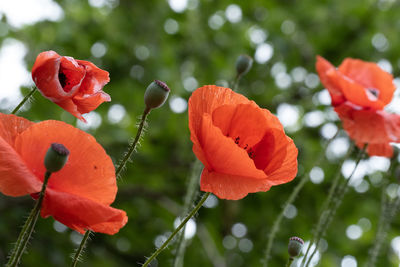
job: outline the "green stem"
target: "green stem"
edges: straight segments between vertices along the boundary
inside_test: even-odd
[[[134,140],[129,147],[128,152],[127,152],[117,168],[116,172],[116,176],[117,178],[120,174],[122,170],[133,153],[134,152],[142,134],[145,123],[146,118],[150,111],[150,109],[146,107],[142,115],[138,130],[136,136]]]
[[[238,73],[235,77],[235,78],[232,85],[232,90],[235,91],[236,91],[239,84],[239,82],[242,76],[239,74]]]
[[[149,114],[150,110],[147,106],[143,112],[137,133],[134,140],[130,145],[128,149],[128,151],[123,158],[116,170],[116,176],[118,179],[118,177],[126,164],[135,150],[138,143],[142,135],[147,115]],[[79,260],[82,256],[83,250],[84,247],[85,248],[89,235],[93,232],[89,230],[85,232],[85,235],[81,242],[79,247],[76,251],[73,257],[73,261],[72,266],[76,266]]]
[[[37,89],[36,85],[24,98],[18,105],[11,113],[12,114],[16,114],[16,113],[24,104],[36,91]]]
[[[203,165],[197,158],[193,165],[190,177],[189,178],[188,190],[185,196],[183,211],[183,216],[187,214],[189,211],[191,203],[193,203],[197,192],[198,184],[199,177],[201,173]],[[178,242],[178,251],[175,258],[173,266],[176,267],[182,267],[183,265],[186,246],[186,239],[184,238],[185,226],[183,230],[179,235]]]
[[[286,267],[290,267],[294,259],[295,258],[291,257],[288,259],[287,265],[286,263]]]
[[[46,172],[41,191],[38,199],[35,204],[35,205],[30,214],[24,225],[18,238],[6,267],[11,267],[18,266],[19,263],[33,232],[35,225],[40,213],[40,211],[45,194],[46,187],[51,174],[50,172]]]
[[[207,191],[203,196],[196,206],[194,208],[180,224],[173,232],[165,242],[150,256],[142,266],[142,267],[146,267],[147,266],[165,249],[169,243],[179,232],[186,224],[189,219],[192,218],[201,207],[211,193]]]
[[[279,230],[281,222],[287,209],[294,201],[298,195],[301,190],[308,180],[308,175],[304,174],[286,201],[280,213],[273,223],[272,229],[269,235],[267,243],[267,247],[265,251],[265,256],[263,266],[266,267],[268,266],[268,262],[271,256],[272,249],[274,240],[276,235]],[[322,156],[326,151],[326,149],[331,142],[335,139],[339,132],[339,129],[334,136],[327,141],[322,150],[316,162],[315,166],[319,165],[324,157]]]
[[[356,162],[356,165],[349,177],[338,189],[336,194],[333,194],[334,197],[329,200],[328,206],[332,205],[332,207],[327,210],[326,216],[322,216],[325,211],[322,211],[318,224],[317,229],[320,229],[316,233],[316,235],[314,239],[315,247],[307,262],[305,266],[308,266],[318,249],[319,243],[321,239],[324,235],[329,226],[332,221],[335,214],[337,210],[340,205],[343,198],[348,189],[348,186],[359,164],[365,153],[366,147],[359,151]],[[313,244],[310,241],[309,248]],[[306,258],[307,254],[306,252],[304,259]]]
[[[337,170],[331,186],[329,190],[328,196],[326,200],[325,200],[321,210],[322,210],[321,215],[317,224],[314,230],[313,237],[307,247],[307,249],[303,258],[301,262],[301,266],[305,263],[306,259],[311,249],[312,244],[314,243],[318,235],[318,233],[322,231],[322,228],[326,222],[330,210],[329,207],[336,191],[339,182],[341,177],[341,168],[345,160],[347,160],[350,156],[354,149],[354,145],[353,142],[351,146],[349,149],[338,165],[339,166]]]
[[[78,249],[77,249],[73,258],[73,263],[72,261],[71,267],[76,267],[79,260],[82,255],[84,249],[87,241],[89,239],[90,235],[92,232],[88,230],[89,231],[86,231],[84,236],[82,240]]]

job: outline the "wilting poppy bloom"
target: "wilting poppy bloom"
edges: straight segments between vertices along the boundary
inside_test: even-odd
[[[52,120],[34,123],[20,117],[0,113],[0,192],[6,195],[16,197],[31,194],[35,199],[40,191],[46,170],[43,163],[46,152],[52,143],[59,143],[64,145],[70,152],[69,158],[65,166],[59,171],[52,174],[49,180],[41,210],[41,216],[45,218],[51,216],[65,225],[81,233],[87,230],[109,234],[115,234],[127,223],[127,217],[124,211],[110,207],[115,198],[117,190],[114,166],[110,158],[92,136],[66,123]]]
[[[316,68],[322,83],[328,90],[331,96],[333,106],[343,123],[343,127],[349,135],[356,143],[358,147],[362,148],[367,144],[367,151],[370,156],[382,156],[391,157],[394,151],[389,142],[400,142],[400,116],[396,114],[390,114],[383,109],[391,100],[396,89],[394,84],[392,75],[381,69],[377,64],[356,59],[346,58],[338,69],[318,55],[317,59]]]
[[[110,96],[101,90],[109,81],[109,73],[99,68],[90,62],[81,60],[76,60],[72,57],[62,56],[53,51],[47,51],[39,54],[32,69],[32,78],[42,95],[58,105],[79,119],[85,121],[82,115],[96,109],[102,103],[106,101],[111,101]]]
[[[201,178],[201,190],[214,193],[220,198],[236,200],[244,197],[249,193],[269,190],[271,186],[289,182],[297,175],[297,149],[291,139],[285,135],[283,128],[278,118],[265,109],[258,107],[256,103],[239,94],[235,93],[231,89],[209,85],[200,88],[193,92],[189,100],[189,126],[191,133],[191,139],[193,143],[193,150],[198,159],[205,165]]]

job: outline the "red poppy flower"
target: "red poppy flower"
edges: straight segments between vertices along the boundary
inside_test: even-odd
[[[111,101],[110,96],[101,90],[109,81],[109,76],[108,72],[100,69],[91,62],[80,60],[76,60],[71,57],[61,56],[53,51],[47,51],[39,54],[32,69],[32,78],[42,95],[58,105],[79,119],[85,121],[82,115],[96,109],[101,103]]]
[[[316,68],[322,83],[328,90],[331,96],[333,106],[343,123],[343,127],[349,135],[356,143],[358,147],[362,148],[367,144],[367,153],[371,156],[375,155],[380,156],[391,157],[394,151],[389,142],[400,142],[400,116],[396,114],[390,114],[383,110],[384,106],[391,102],[395,89],[392,75],[382,70],[377,64],[356,59],[346,58],[341,65],[337,69],[324,58],[317,56]]]
[[[259,108],[255,102],[249,100],[243,96],[232,91],[231,89],[209,85],[197,89],[189,99],[189,125],[194,152],[198,158],[205,166],[201,177],[201,190],[214,193],[220,198],[238,200],[250,193],[269,190],[271,186],[289,182],[297,175],[297,149],[291,139],[285,135],[283,128],[277,117],[271,114],[268,110]]]
[[[114,166],[110,158],[92,136],[63,122],[50,120],[37,123],[33,123],[23,118],[12,115],[0,114],[0,190],[3,194],[16,197],[31,194],[36,197],[41,188],[45,172],[45,168],[43,163],[46,152],[52,143],[62,143],[70,152],[69,158],[63,169],[52,174],[49,180],[42,206],[41,217],[53,216],[56,220],[77,231],[83,233],[87,230],[109,234],[115,234],[127,223],[127,217],[124,211],[109,207],[115,198],[117,190]]]

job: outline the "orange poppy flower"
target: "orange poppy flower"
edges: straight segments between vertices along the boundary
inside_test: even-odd
[[[0,113],[0,192],[6,195],[15,197],[30,194],[34,197],[40,192],[45,173],[44,158],[47,150],[52,143],[62,143],[70,152],[69,158],[63,169],[52,174],[49,180],[41,210],[41,216],[45,218],[51,216],[65,225],[81,233],[87,230],[109,234],[115,234],[127,223],[127,217],[124,211],[109,207],[115,198],[117,190],[114,166],[110,158],[92,136],[63,122],[52,120],[34,123],[20,117]]]
[[[231,89],[209,85],[200,88],[193,92],[189,100],[189,126],[191,133],[191,139],[193,143],[193,150],[198,159],[205,165],[201,178],[201,190],[214,193],[220,198],[236,200],[244,197],[249,193],[269,190],[271,186],[289,182],[297,175],[297,149],[291,139],[285,135],[283,128],[277,117],[271,114],[268,110],[259,108],[256,103],[232,91]]]
[[[110,80],[108,72],[101,69],[90,62],[81,60],[76,60],[71,57],[61,56],[53,51],[45,51],[38,55],[32,69],[32,78],[42,95],[72,114],[72,115],[85,122],[85,120],[82,115],[96,109],[102,103],[111,101],[110,96],[101,90]]]
[[[343,127],[349,135],[356,143],[358,147],[362,148],[367,144],[367,152],[371,157],[372,155],[390,157],[393,155],[393,149],[390,142],[400,142],[400,115],[387,113],[383,108],[390,102],[396,89],[394,84],[392,75],[382,70],[377,64],[356,59],[346,58],[341,65],[337,69],[324,58],[317,56],[316,68],[322,83],[328,90],[331,96],[333,106],[343,123]]]

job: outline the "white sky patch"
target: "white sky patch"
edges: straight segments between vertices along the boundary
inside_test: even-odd
[[[299,123],[298,122],[300,116],[298,107],[285,103],[283,103],[278,106],[277,111],[277,115],[279,119],[284,127],[292,127]]]
[[[193,219],[189,219],[185,226],[185,230],[184,235],[185,239],[190,239],[195,235],[197,227],[196,223]],[[176,218],[174,222],[174,227],[176,228],[180,225],[181,221],[181,219],[180,218]]]
[[[347,256],[344,256],[341,262],[341,267],[357,267],[357,262],[356,258],[350,255],[345,255]]]
[[[87,121],[86,123],[79,120],[77,120],[77,127],[83,130],[96,129],[101,125],[102,121],[101,115],[98,113],[94,111],[91,112],[86,114],[83,114],[83,116],[86,120]]]
[[[312,111],[305,114],[303,118],[304,124],[309,127],[317,127],[321,125],[325,121],[324,114],[323,112],[319,110],[314,110],[316,111]]]
[[[225,14],[227,19],[232,23],[237,23],[241,21],[242,17],[242,12],[241,8],[238,5],[234,4],[230,4],[226,9]]]
[[[0,3],[0,15],[4,14],[7,18],[8,23],[13,27],[20,28],[26,25],[30,25],[44,20],[57,21],[63,18],[64,13],[62,9],[58,4],[51,0],[11,0],[7,1],[3,0]]]
[[[358,239],[362,236],[363,232],[362,228],[358,225],[353,224],[353,225],[348,226],[346,230],[346,235],[349,239],[354,240]]]
[[[256,45],[260,44],[266,41],[268,34],[265,30],[260,28],[257,26],[251,26],[247,32],[247,33],[251,42]]]
[[[8,109],[17,105],[22,99],[22,95],[20,91],[20,86],[29,86],[33,84],[30,73],[26,70],[26,65],[24,58],[27,52],[27,49],[23,43],[14,39],[9,38],[4,41],[0,51],[0,101],[5,101],[4,105],[2,102],[2,108]]]
[[[113,104],[109,109],[107,115],[109,122],[113,124],[116,124],[122,121],[126,114],[126,110],[125,109],[122,105],[118,104]]]

